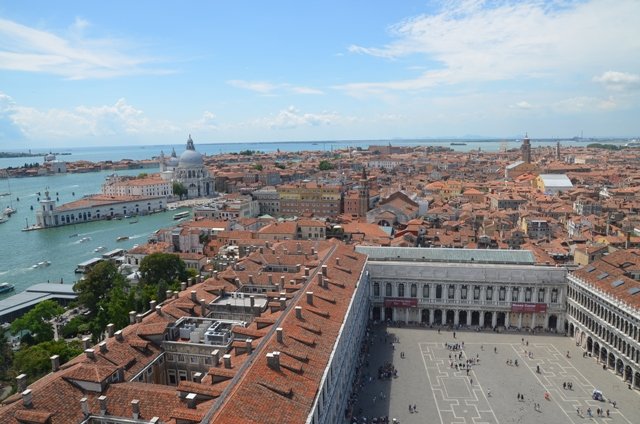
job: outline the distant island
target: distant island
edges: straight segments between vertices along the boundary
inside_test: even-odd
[[[0,158],[10,158],[31,157],[40,157],[46,155],[50,153],[33,153],[29,152],[0,152]],[[71,155],[71,153],[69,152],[62,152],[58,153],[51,153],[57,156],[62,155]]]

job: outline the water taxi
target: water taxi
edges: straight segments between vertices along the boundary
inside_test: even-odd
[[[93,252],[100,252],[106,249],[105,248],[104,246],[99,246],[93,250],[95,251]]]
[[[84,237],[80,239],[79,242],[82,243],[86,242],[91,240],[91,237]]]
[[[129,236],[118,236],[116,240],[117,242],[124,241],[129,239]]]
[[[2,294],[10,292],[14,290],[15,288],[15,286],[6,282],[0,284],[0,294]]]
[[[190,213],[189,211],[183,211],[185,212],[181,212],[174,214],[174,220],[178,220],[189,217]]]

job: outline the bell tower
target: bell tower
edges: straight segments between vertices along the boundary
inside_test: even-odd
[[[366,168],[363,164],[362,174],[359,183],[358,202],[358,217],[366,217],[366,213],[368,212],[370,199],[369,192],[368,178],[366,172]]]

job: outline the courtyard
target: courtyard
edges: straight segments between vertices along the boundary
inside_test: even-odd
[[[454,331],[412,327],[389,327],[379,324],[373,326],[369,336],[370,342],[357,402],[353,406],[354,415],[360,418],[367,417],[369,423],[373,417],[389,416],[389,422],[395,417],[400,424],[419,423],[463,424],[470,423],[531,423],[560,424],[590,422],[625,423],[630,424],[640,422],[640,392],[631,389],[611,370],[605,370],[595,357],[583,357],[583,350],[575,345],[575,340],[564,336],[543,334],[531,335],[525,332],[506,333],[463,331]],[[592,393],[597,389],[603,393],[603,401],[593,400]],[[379,378],[379,369],[391,372],[392,376]],[[476,362],[467,370],[468,361]],[[598,409],[602,409],[602,416],[597,414]]]

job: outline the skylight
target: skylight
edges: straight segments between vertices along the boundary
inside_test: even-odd
[[[630,295],[634,295],[640,292],[640,287],[633,287],[628,290],[628,292]]]
[[[620,286],[625,283],[624,282],[624,281],[620,279],[617,280],[611,283],[611,286],[615,288]]]
[[[600,280],[601,280],[609,276],[610,275],[606,272],[604,272],[599,275],[598,275],[597,279]]]
[[[586,269],[585,267],[585,271],[589,273],[595,270],[595,267],[593,265],[589,265]]]

